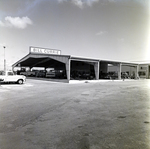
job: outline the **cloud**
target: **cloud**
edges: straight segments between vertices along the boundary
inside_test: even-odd
[[[98,2],[100,1],[98,0],[59,0],[57,1],[61,3],[62,2],[70,2],[79,7],[79,8],[83,8],[84,5],[91,6],[92,6],[93,3]]]
[[[12,27],[21,29],[25,29],[27,26],[28,25],[32,25],[33,23],[32,22],[27,16],[25,17],[19,18],[21,17],[15,17],[7,16],[6,18],[5,16],[5,21],[4,22],[0,21],[0,26],[5,27]]]
[[[98,36],[99,36],[109,33],[106,31],[101,31],[95,34],[97,35]]]
[[[83,7],[83,1],[81,0],[73,0],[72,2],[76,5],[81,8]]]

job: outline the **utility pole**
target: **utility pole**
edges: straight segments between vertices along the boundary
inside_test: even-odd
[[[4,72],[6,72],[6,65],[5,52],[5,48],[7,47],[3,46],[4,50]]]

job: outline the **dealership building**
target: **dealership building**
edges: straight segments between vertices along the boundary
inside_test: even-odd
[[[60,79],[67,80],[65,81],[69,82],[72,80],[91,80],[112,79],[116,79],[129,78],[133,79],[142,78],[150,78],[150,64],[143,64],[128,62],[115,61],[92,58],[80,57],[69,55],[62,55],[60,50],[51,49],[35,47],[30,47],[29,50],[29,54],[28,54],[24,57],[11,66],[15,69],[15,67],[26,68],[31,71],[32,70],[38,68],[42,68],[47,72],[49,70],[56,73],[55,78],[54,76],[49,78],[50,79]]]

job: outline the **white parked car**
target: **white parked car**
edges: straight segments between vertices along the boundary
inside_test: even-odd
[[[5,82],[3,83],[11,82],[15,82],[19,84],[23,84],[26,80],[26,77],[23,75],[15,75],[12,71],[8,71],[4,72],[5,71],[0,71],[0,82]]]

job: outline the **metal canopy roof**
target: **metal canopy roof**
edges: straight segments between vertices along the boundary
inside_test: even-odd
[[[30,53],[24,57],[20,60],[11,66],[15,67],[19,66],[20,68],[20,66],[25,67],[51,67],[57,65],[61,65],[60,61],[61,63],[62,61],[62,63],[66,61],[70,56],[65,55],[61,56],[63,55],[56,55],[40,54],[34,54]]]
[[[59,65],[60,65],[67,62],[69,60],[67,59],[78,61],[96,62],[103,62],[116,64],[129,65],[135,66],[139,65],[137,63],[123,62],[118,61],[104,60],[97,59],[91,58],[78,57],[67,55],[60,55],[46,54],[42,54],[30,53],[24,57],[14,64],[13,63],[12,67],[22,66],[20,67],[44,67],[48,68],[49,67],[53,67]]]

